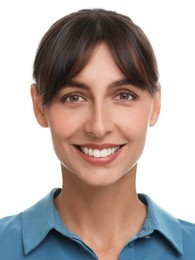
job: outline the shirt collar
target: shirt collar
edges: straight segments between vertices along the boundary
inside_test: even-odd
[[[52,229],[55,229],[64,235],[70,238],[78,238],[74,234],[69,231],[63,224],[57,211],[55,207],[54,201],[54,197],[59,194],[61,189],[53,189],[49,194],[30,208],[26,210],[22,213],[22,235],[25,254],[27,254],[42,242],[43,240]]]
[[[144,194],[138,194],[139,198],[143,203],[147,205],[148,211],[148,213],[143,227],[138,234],[138,236],[142,237],[150,234],[154,231],[157,231],[161,233],[179,254],[183,254],[183,249],[182,232],[182,228],[179,220],[170,215],[170,214],[157,205],[151,198]]]
[[[27,254],[42,242],[45,237],[46,237],[50,230],[55,229],[64,235],[72,239],[78,239],[78,237],[71,232],[64,226],[56,209],[54,203],[54,196],[60,192],[60,189],[53,189],[49,194],[33,206],[22,213],[22,233],[24,249],[26,254]],[[146,204],[148,208],[148,213],[143,227],[138,234],[138,237],[142,237],[151,234],[155,230],[161,233],[171,244],[180,254],[183,254],[182,237],[182,229],[179,221],[161,208],[145,194],[139,194],[139,198],[142,202]]]

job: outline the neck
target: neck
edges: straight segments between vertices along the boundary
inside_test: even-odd
[[[107,187],[90,187],[73,178],[69,178],[65,177],[66,180],[63,183],[62,191],[55,201],[57,209],[65,225],[73,232],[82,237],[88,237],[92,234],[99,234],[100,238],[105,232],[114,238],[113,234],[120,234],[122,229],[129,230],[129,236],[134,235],[142,227],[146,212],[146,208],[139,200],[136,193],[135,184],[136,170],[135,168],[132,172],[125,175],[116,183]]]

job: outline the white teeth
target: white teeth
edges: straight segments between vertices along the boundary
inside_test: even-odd
[[[84,147],[80,147],[82,152],[90,156],[97,158],[104,158],[113,154],[120,149],[120,146],[117,146],[115,147],[101,150],[95,149]]]
[[[101,151],[99,150],[94,150],[93,152],[93,156],[97,158],[99,158],[101,154],[100,155]]]
[[[87,150],[90,150],[86,147],[84,147],[84,153],[87,154],[90,152]]]
[[[93,156],[93,151],[90,147],[89,149],[89,155],[92,156]]]
[[[108,155],[111,155],[112,153],[112,149],[110,147],[108,150]]]
[[[105,157],[108,156],[108,149],[103,149],[105,150],[101,150],[101,157]]]

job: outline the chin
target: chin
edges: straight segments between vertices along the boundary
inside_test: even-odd
[[[86,178],[86,176],[80,178],[80,181],[86,185],[86,186],[96,188],[103,188],[110,187],[119,183],[121,179],[123,179],[124,176],[114,176],[112,173],[112,176],[108,176],[108,173],[104,173],[106,174],[94,174],[94,176],[89,176],[91,177]],[[102,175],[104,176],[101,176]]]

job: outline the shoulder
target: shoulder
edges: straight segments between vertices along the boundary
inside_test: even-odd
[[[191,223],[190,222],[179,219],[178,220],[181,226],[182,232],[183,251],[184,255],[184,259],[195,259],[195,224]]]
[[[195,242],[195,224],[184,220],[178,219],[178,220],[180,223],[182,230],[183,237],[184,239],[188,239],[192,241],[191,239],[193,239],[193,245]],[[190,242],[189,240],[188,243]],[[184,241],[185,243],[185,240]]]
[[[8,232],[10,231],[11,232],[19,232],[20,234],[21,230],[21,212],[20,214],[11,216],[5,217],[1,219],[0,220],[0,238]]]
[[[3,259],[9,259],[5,257],[9,257],[13,254],[12,253],[17,255],[17,252],[22,250],[22,237],[21,218],[21,214],[19,214],[17,215],[11,216],[0,219],[0,248],[1,256],[5,258],[1,258]]]
[[[10,216],[0,219],[0,259],[22,259],[29,252],[39,244],[41,243],[44,238],[54,226],[55,222],[54,215],[54,204],[53,197],[55,192],[60,190],[53,189],[49,194],[37,202],[29,208],[20,213],[16,215]]]

